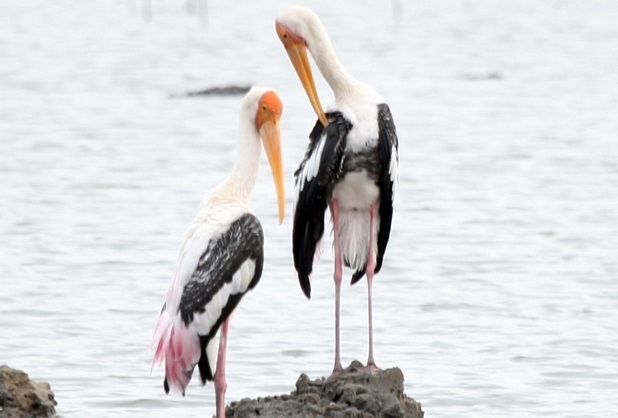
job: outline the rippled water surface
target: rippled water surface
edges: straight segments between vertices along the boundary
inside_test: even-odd
[[[401,366],[408,394],[422,403],[428,417],[618,416],[618,4],[611,1],[433,1],[323,1],[312,4],[327,28],[343,63],[354,76],[375,86],[391,105],[400,137],[401,168],[392,235],[383,270],[374,282],[376,358],[381,367]],[[303,155],[314,115],[274,31],[274,17],[288,5],[285,1],[209,2],[200,22],[193,2],[155,0],[149,20],[138,1],[42,1],[2,2],[0,12],[0,363],[25,370],[35,379],[52,383],[62,417],[165,416],[208,416],[214,412],[213,387],[191,383],[185,398],[163,395],[161,368],[150,373],[149,343],[183,234],[206,191],[225,178],[235,158],[237,116],[240,98],[172,98],[175,93],[231,84],[267,85],[277,89],[284,102],[283,131],[289,214],[292,209],[292,173]],[[243,300],[231,323],[228,362],[228,400],[290,392],[301,371],[313,378],[330,373],[333,357],[333,308],[332,259],[329,242],[314,275],[312,301],[306,301],[299,288],[291,260],[291,217],[278,226],[274,191],[265,157],[252,205],[266,232],[266,266],[260,286]],[[367,358],[365,283],[343,289],[342,354],[344,363]],[[322,101],[330,102],[332,95],[318,76]]]

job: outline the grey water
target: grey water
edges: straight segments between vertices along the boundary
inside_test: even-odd
[[[214,412],[214,387],[191,382],[185,398],[163,394],[161,368],[151,369],[150,341],[184,232],[207,191],[225,178],[235,158],[239,97],[178,98],[178,93],[231,85],[261,85],[276,88],[285,104],[282,124],[288,217],[278,225],[275,194],[265,156],[251,205],[265,228],[266,269],[258,287],[243,300],[231,322],[228,361],[228,401],[290,392],[300,372],[315,378],[329,374],[333,362],[334,318],[331,245],[328,237],[314,274],[312,301],[302,296],[292,263],[290,245],[293,173],[303,155],[315,117],[274,30],[274,17],[290,4],[286,0],[207,2],[207,15],[196,16],[195,1],[79,0],[0,2],[0,363],[27,371],[32,378],[52,384],[61,417],[168,416],[211,416]],[[357,78],[375,86],[391,106],[400,138],[400,174],[391,239],[383,267],[374,284],[375,349],[378,366],[402,368],[408,394],[422,403],[427,417],[618,417],[618,3],[611,1],[413,1],[306,1],[321,17],[344,66]],[[342,288],[342,361],[367,360],[366,285]],[[316,71],[322,103],[329,103],[333,96]]]

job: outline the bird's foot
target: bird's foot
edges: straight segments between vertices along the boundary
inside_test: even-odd
[[[360,368],[359,371],[365,371],[363,372],[373,373],[378,372],[383,370],[374,363],[369,363],[365,366]]]
[[[335,380],[340,376],[343,371],[343,369],[339,364],[339,366],[334,368],[331,374],[326,380],[326,382],[331,382]]]
[[[368,382],[371,376],[375,373],[382,371],[375,363],[368,363],[366,366],[359,368],[359,371],[364,373],[364,377],[363,375],[365,381]]]

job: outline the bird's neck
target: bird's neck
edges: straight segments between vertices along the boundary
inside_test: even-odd
[[[313,45],[309,46],[312,55],[320,72],[327,82],[335,95],[335,99],[338,100],[360,83],[352,75],[347,72],[339,60],[331,43],[327,33],[323,28],[317,28],[314,34]]]
[[[252,191],[255,185],[259,169],[261,149],[261,142],[252,120],[243,120],[249,118],[241,118],[239,129],[239,139],[236,163],[229,177],[224,183],[232,198],[248,204]]]

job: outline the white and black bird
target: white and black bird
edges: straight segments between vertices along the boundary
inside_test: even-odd
[[[367,275],[368,291],[369,352],[366,370],[378,370],[373,355],[372,284],[374,274],[380,271],[390,234],[398,167],[398,142],[395,125],[389,107],[373,87],[358,81],[347,72],[338,59],[325,29],[315,13],[306,8],[295,6],[281,13],[276,19],[276,31],[284,46],[319,119],[310,135],[310,143],[305,156],[295,174],[295,208],[293,230],[293,256],[301,287],[305,295],[309,298],[311,289],[310,280],[316,248],[323,235],[325,210],[329,208],[332,215],[335,259],[335,361],[333,375],[342,371],[340,357],[340,290],[342,274],[342,264],[353,269],[352,285]],[[310,52],[319,70],[334,93],[334,101],[325,114],[320,103],[306,50]]]
[[[237,161],[229,178],[211,191],[202,202],[198,213],[185,235],[165,303],[156,326],[152,344],[155,351],[153,365],[165,361],[164,389],[168,394],[171,388],[184,393],[197,364],[202,383],[215,380],[217,418],[225,417],[225,393],[227,386],[225,378],[226,349],[229,318],[243,296],[256,286],[261,277],[264,259],[263,248],[264,237],[261,224],[248,206],[258,173],[262,142],[265,149],[273,174],[279,205],[279,221],[283,221],[285,204],[280,132],[281,101],[272,89],[252,88],[243,100],[240,113]],[[218,353],[215,338],[221,328]]]

